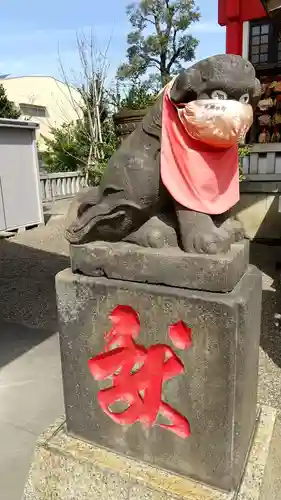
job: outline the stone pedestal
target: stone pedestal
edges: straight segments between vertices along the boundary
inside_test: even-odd
[[[95,277],[99,276],[136,282],[165,285],[180,288],[218,292],[228,292],[232,290],[246,271],[249,264],[249,241],[233,244],[230,252],[222,255],[187,254],[178,247],[171,247],[159,249],[141,247],[128,243],[120,243],[98,242],[70,247],[71,267],[73,272]]]
[[[45,433],[38,441],[34,458],[29,477],[22,500],[118,500],[254,500],[280,500],[281,476],[280,421],[276,415],[276,410],[263,406],[257,423],[256,430],[242,481],[235,491],[227,493],[202,485],[187,478],[183,478],[142,462],[136,461],[124,456],[120,456],[112,452],[94,445],[89,444],[69,436],[66,432],[63,420],[50,428]]]
[[[261,274],[255,267],[246,267],[246,271],[237,277],[233,290],[227,293],[209,292],[172,286],[156,285],[112,278],[85,276],[73,273],[70,269],[59,273],[56,280],[59,318],[67,430],[68,434],[89,442],[96,446],[166,471],[230,492],[238,489],[255,429],[261,306]],[[140,319],[140,333],[135,342],[146,348],[160,344],[170,346],[184,365],[183,373],[164,382],[162,388],[162,400],[188,420],[191,428],[191,436],[185,439],[160,426],[161,416],[151,428],[145,427],[138,422],[133,425],[120,425],[104,412],[98,402],[98,394],[102,386],[91,375],[87,362],[90,358],[103,352],[105,344],[104,333],[110,330],[109,314],[119,305],[131,306],[138,314]],[[188,349],[182,350],[174,344],[168,334],[170,325],[180,321],[192,326],[192,346]],[[202,289],[204,281],[201,272],[200,279]]]

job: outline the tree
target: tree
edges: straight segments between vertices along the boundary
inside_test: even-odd
[[[92,146],[90,139],[87,123],[83,118],[74,122],[66,123],[60,127],[51,129],[51,137],[45,138],[46,148],[41,154],[46,171],[51,173],[54,172],[80,171],[86,174],[86,182],[92,185],[98,185],[100,181],[102,174],[109,159],[117,148],[117,139],[114,132],[112,120],[106,118],[102,124],[103,143],[97,145],[102,153],[102,157],[89,164],[89,158]]]
[[[70,102],[77,115],[77,119],[60,127],[53,127],[49,138],[44,138],[46,148],[42,153],[42,157],[45,168],[49,172],[74,171],[78,170],[85,174],[87,183],[94,185],[99,184],[102,173],[109,159],[117,147],[117,139],[115,135],[105,83],[108,68],[107,57],[107,48],[104,54],[99,49],[92,32],[88,35],[82,34],[77,36],[77,48],[80,64],[77,71],[71,70],[67,72],[62,61],[59,56],[60,68],[63,80],[68,90]],[[73,91],[74,87],[80,93],[81,99],[77,103],[77,98]]]
[[[43,162],[47,171],[51,172],[79,170],[85,174],[86,182],[94,185],[98,184],[103,171],[109,159],[117,147],[117,139],[115,135],[113,122],[110,111],[105,83],[108,68],[107,55],[108,46],[104,52],[100,51],[92,32],[88,35],[82,34],[77,36],[77,50],[80,62],[78,72],[73,70],[67,71],[60,57],[59,62],[63,80],[68,89],[70,102],[77,115],[77,120],[57,128],[52,128],[50,138],[44,138],[47,147],[42,153]],[[73,92],[74,87],[80,93],[81,99],[78,103]]]
[[[4,87],[1,83],[0,86],[0,118],[4,118],[17,119],[19,118],[21,114],[20,110],[16,107],[14,103],[10,101],[9,100],[6,94],[6,92]]]
[[[103,75],[97,73],[96,75],[92,75],[93,80],[89,80],[88,84],[82,83],[78,90],[81,94],[83,105],[81,106],[83,111],[84,119],[89,123],[89,116],[92,122],[94,122],[96,111],[97,104],[98,106],[100,121],[102,123],[108,118],[109,114],[109,108],[107,100],[107,92],[105,88],[103,79],[104,79]],[[98,104],[97,102],[97,96],[100,96]]]
[[[200,12],[195,4],[195,0],[141,0],[137,3],[133,3],[127,7],[127,13],[131,24],[134,30],[128,34],[127,41],[128,44],[127,55],[128,62],[121,65],[118,70],[118,77],[121,79],[132,79],[143,76],[152,68],[157,70],[159,83],[163,86],[169,81],[173,72],[179,72],[182,68],[182,62],[188,62],[193,60],[195,56],[195,51],[199,41],[191,35],[187,33],[189,27],[200,19]]]
[[[132,80],[129,83],[129,85],[125,85],[123,81],[121,85],[119,79],[116,79],[114,86],[107,90],[108,101],[115,113],[124,110],[142,110],[154,104],[155,100],[157,96],[158,92],[151,88],[148,81]]]
[[[89,172],[103,159],[102,143],[101,114],[101,102],[103,95],[104,81],[106,76],[107,64],[106,54],[102,54],[97,47],[95,39],[92,32],[88,36],[83,33],[76,35],[77,45],[77,50],[80,62],[79,75],[75,77],[72,69],[72,75],[76,81],[71,84],[60,56],[59,61],[63,80],[68,89],[72,104],[77,114],[77,122],[73,124],[69,124],[71,132],[71,136],[77,132],[79,136],[82,128],[83,130],[83,135],[86,139],[88,155],[86,160],[84,155],[76,157],[77,168],[81,167],[81,159],[83,163],[83,170],[88,181]],[[61,145],[63,150],[62,153],[71,158],[74,155],[68,149],[64,150],[67,141],[62,140]],[[73,88],[79,91],[82,101],[78,106],[73,95]],[[60,130],[56,137],[57,145],[59,137],[65,137],[65,130]],[[66,131],[66,139],[69,134],[69,130]]]

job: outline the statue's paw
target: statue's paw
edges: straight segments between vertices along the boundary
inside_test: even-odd
[[[191,234],[186,238],[182,241],[184,250],[189,253],[212,254],[226,253],[230,250],[231,244],[231,240],[228,232],[220,228],[214,228],[212,231],[204,233],[199,232],[195,232]]]
[[[146,243],[148,247],[155,248],[163,248],[165,245],[165,233],[160,229],[155,228],[147,231],[146,236]]]
[[[228,219],[222,224],[221,228],[224,230],[228,233],[231,240],[231,243],[233,243],[241,241],[245,238],[245,231],[242,223],[237,220],[233,219]]]
[[[165,222],[157,217],[153,217],[148,221],[137,231],[133,233],[126,237],[125,241],[137,244],[141,246],[153,248],[162,248],[170,246],[178,246],[178,241],[176,232],[175,228]]]

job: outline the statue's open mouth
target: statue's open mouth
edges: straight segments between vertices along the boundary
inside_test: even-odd
[[[178,108],[178,115],[187,132],[193,139],[198,140],[211,146],[221,148],[227,148],[232,146],[244,139],[253,122],[253,111],[251,105],[242,103],[234,100],[225,100],[221,102],[212,100],[201,100],[193,101],[184,106]]]

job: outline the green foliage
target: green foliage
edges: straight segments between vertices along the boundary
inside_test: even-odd
[[[58,128],[51,128],[51,138],[44,138],[46,146],[46,150],[42,152],[42,158],[45,169],[49,172],[80,171],[85,174],[89,183],[93,185],[98,185],[106,165],[115,150],[117,146],[117,140],[114,129],[113,121],[110,116],[108,99],[100,76],[96,75],[93,81],[87,80],[87,84],[82,86],[79,90],[82,98],[81,112],[81,119],[64,125]]]
[[[245,178],[243,170],[243,162],[245,157],[250,156],[251,152],[251,146],[246,144],[241,144],[243,145],[239,145],[239,175],[240,181],[244,180]]]
[[[117,146],[117,141],[111,119],[106,119],[103,124],[103,143],[96,145],[101,153],[101,158],[92,161],[91,148],[91,142],[86,123],[84,120],[80,120],[66,124],[58,128],[51,128],[52,138],[43,137],[46,144],[46,150],[41,152],[43,164],[47,172],[51,173],[54,172],[79,171],[87,174],[90,184],[94,185],[98,185],[106,165],[115,150]]]
[[[49,138],[43,137],[46,145],[46,151],[42,151],[42,157],[44,166],[48,172],[60,172],[82,170],[84,163],[86,157],[87,159],[89,152],[89,146],[87,142],[86,134],[84,133],[82,123],[78,121],[63,124],[60,128],[53,127],[50,129],[52,137]]]
[[[116,150],[118,146],[118,141],[115,133],[113,121],[111,117],[108,117],[103,123],[102,127],[102,131],[103,143],[99,144],[100,150],[102,154],[102,158],[89,168],[89,181],[91,185],[98,185],[109,160],[112,156]]]
[[[129,86],[124,85],[120,85],[120,81],[117,81],[117,86],[115,91],[110,90],[109,95],[109,100],[116,110],[138,110],[145,109],[150,106],[154,104],[157,94],[158,93],[150,89],[148,82],[142,82],[135,79]]]
[[[16,107],[14,103],[10,101],[9,100],[6,94],[6,92],[2,84],[0,84],[0,118],[18,119],[19,118],[21,114],[20,110]]]
[[[82,99],[83,103],[81,107],[83,114],[86,126],[90,128],[90,121],[95,122],[96,106],[97,102],[99,102],[99,110],[100,122],[102,123],[108,118],[109,114],[108,104],[106,96],[106,91],[104,87],[102,79],[102,75],[98,74],[93,81],[88,82],[87,86],[83,85],[78,91],[80,92]]]
[[[131,79],[144,76],[151,68],[156,69],[160,76],[162,87],[169,81],[172,72],[179,72],[182,68],[182,62],[192,61],[195,56],[195,51],[198,44],[198,40],[186,32],[192,24],[200,19],[200,13],[195,4],[195,0],[140,0],[127,7],[127,12],[133,31],[128,34],[127,41],[128,44],[127,55],[128,62],[121,65],[118,71],[118,78],[123,79]]]
[[[155,101],[155,96],[151,95],[147,90],[145,85],[132,85],[129,90],[126,96],[121,99],[119,109],[128,109],[133,110],[144,109],[152,105]]]

